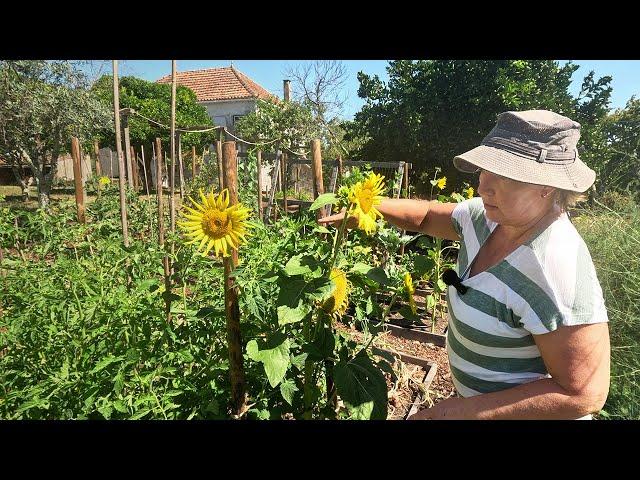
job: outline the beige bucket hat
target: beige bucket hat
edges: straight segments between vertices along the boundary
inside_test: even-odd
[[[580,136],[580,124],[566,117],[550,111],[540,110],[518,111],[508,111],[498,115],[496,125],[483,140],[479,146],[455,157],[453,161],[456,168],[464,172],[475,172],[480,168],[496,174],[522,182],[550,186],[571,191],[584,192],[595,182],[595,172],[580,160],[576,146]]]

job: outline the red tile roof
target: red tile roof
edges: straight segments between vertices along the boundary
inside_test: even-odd
[[[176,72],[176,82],[180,85],[188,87],[195,92],[198,101],[210,101],[240,99],[257,98],[277,98],[245,75],[237,70],[233,67],[222,67],[191,71]],[[158,79],[156,83],[171,83],[171,74]]]

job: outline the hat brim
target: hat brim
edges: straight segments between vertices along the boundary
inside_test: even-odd
[[[596,173],[585,164],[577,156],[574,162],[568,164],[540,163],[530,157],[526,157],[501,149],[485,145],[481,145],[455,157],[453,161],[455,167],[461,171],[471,173],[476,172],[479,168],[521,182],[549,186],[571,191],[584,192],[589,189],[595,180]]]

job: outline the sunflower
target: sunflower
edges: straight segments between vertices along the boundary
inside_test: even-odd
[[[445,188],[447,179],[446,177],[441,177],[443,178],[438,179],[436,185],[440,190],[443,190]]]
[[[465,190],[462,191],[467,195],[467,199],[469,199],[473,198],[474,194],[474,190],[473,187],[470,187]]]
[[[104,176],[103,176],[99,178],[98,183],[101,185],[107,185],[111,183],[111,181],[108,177]]]
[[[376,219],[384,217],[375,207],[381,203],[384,191],[384,187],[383,183],[384,177],[371,172],[366,179],[355,184],[349,191],[349,200],[351,203],[351,208],[350,213],[357,216],[359,220],[359,228],[370,234],[374,232],[376,228]]]
[[[184,215],[186,221],[178,222],[179,226],[185,231],[185,235],[192,238],[186,244],[200,242],[197,248],[199,252],[202,248],[202,255],[206,256],[213,247],[216,256],[229,256],[228,246],[237,251],[239,246],[246,238],[248,225],[246,221],[250,210],[239,203],[229,207],[229,191],[225,189],[216,196],[212,190],[207,196],[200,188],[199,192],[202,203],[198,203],[190,197],[188,198],[196,208],[184,207],[189,213]]]
[[[408,294],[408,298],[411,310],[414,315],[417,313],[417,309],[415,301],[413,297],[415,293],[415,288],[412,281],[411,274],[407,272],[404,277],[404,284],[406,288]]]
[[[349,303],[348,298],[351,288],[345,272],[337,268],[332,268],[329,278],[335,283],[335,288],[331,296],[323,303],[322,308],[329,315],[336,320],[340,318],[346,311]]]

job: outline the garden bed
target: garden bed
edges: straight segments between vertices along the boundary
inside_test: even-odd
[[[391,393],[388,419],[406,418],[412,406],[416,407],[411,414],[418,410],[432,406],[445,399],[456,395],[452,380],[446,350],[430,343],[395,336],[389,331],[377,334],[372,344],[375,349],[391,351],[404,356],[405,372],[399,371],[405,378],[405,391],[395,391],[389,390]],[[337,323],[337,329],[348,334],[355,340],[360,342],[364,341],[364,334],[353,326]],[[434,364],[432,378],[426,378],[430,373],[423,367],[410,362],[416,358],[422,362],[428,362]],[[420,382],[426,386],[426,392],[420,399],[416,399],[417,393],[420,388],[415,385]],[[412,398],[412,403],[405,400],[408,396]],[[404,403],[406,411],[401,411],[401,407]],[[373,350],[375,354],[379,350]],[[407,403],[412,405],[407,407]]]

